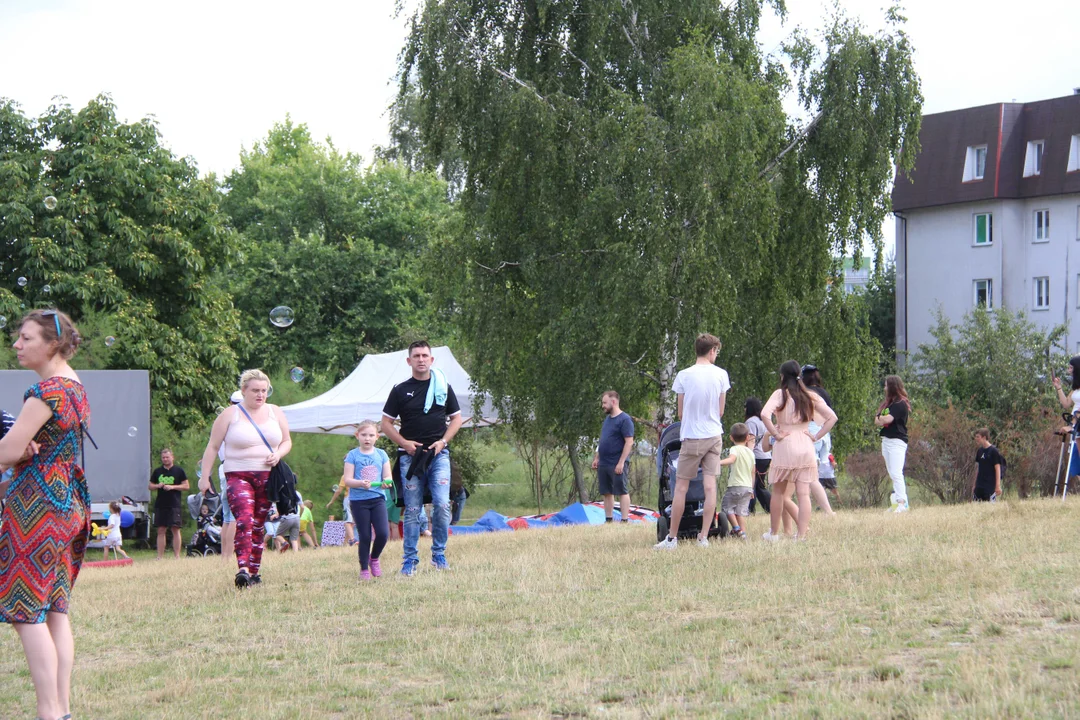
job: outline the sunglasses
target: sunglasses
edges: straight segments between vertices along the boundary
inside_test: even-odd
[[[43,317],[50,317],[54,318],[55,328],[59,339],[62,335],[61,325],[59,319],[58,311],[49,309],[42,312]]]
[[[814,365],[809,364],[802,366],[801,371],[802,374],[813,371],[817,371],[819,369]]]

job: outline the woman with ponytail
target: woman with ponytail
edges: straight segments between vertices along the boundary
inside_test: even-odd
[[[838,417],[818,394],[808,391],[800,378],[801,366],[793,360],[781,364],[779,386],[763,407],[761,419],[775,440],[768,477],[773,490],[770,507],[771,525],[770,540],[778,540],[785,500],[794,489],[798,497],[797,539],[806,539],[811,511],[810,485],[817,479],[818,466],[814,443],[830,431]],[[816,436],[809,433],[809,423],[816,419],[821,426]]]
[[[909,510],[905,479],[903,473],[908,442],[907,425],[910,408],[910,403],[901,378],[895,375],[888,375],[884,381],[885,399],[879,406],[874,422],[879,427],[882,440],[882,452],[888,473],[893,483],[893,493],[896,504],[895,512],[905,512]]]

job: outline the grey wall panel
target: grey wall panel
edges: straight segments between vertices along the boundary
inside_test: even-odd
[[[108,502],[126,494],[138,502],[148,502],[150,498],[148,485],[151,468],[151,433],[149,373],[142,370],[83,370],[78,373],[85,387],[91,408],[90,432],[98,445],[97,451],[88,440],[86,446],[86,473],[93,502]],[[0,370],[0,407],[17,416],[23,402],[24,392],[39,379],[34,372],[21,370]],[[134,437],[128,436],[131,427],[137,428]]]

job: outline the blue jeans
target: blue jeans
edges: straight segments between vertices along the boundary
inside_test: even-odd
[[[400,470],[404,488],[405,512],[404,516],[403,563],[418,563],[417,545],[420,533],[419,517],[423,504],[425,486],[429,489],[432,500],[432,515],[431,519],[432,539],[432,558],[444,558],[451,512],[449,495],[450,481],[449,452],[445,449],[430,463],[426,473],[405,480],[413,458],[406,454],[400,455]]]

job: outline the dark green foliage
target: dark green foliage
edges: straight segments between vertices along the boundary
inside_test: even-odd
[[[364,170],[359,156],[313,142],[305,126],[287,121],[272,128],[266,140],[241,156],[241,167],[229,175],[224,206],[247,242],[244,261],[246,272],[234,275],[229,282],[254,344],[243,353],[246,364],[280,368],[296,365],[339,378],[353,369],[364,353],[398,348],[405,339],[422,333],[429,323],[428,302],[418,265],[429,246],[451,228],[454,216],[446,197],[446,185],[428,172],[411,173],[399,165],[381,163]],[[297,322],[284,330],[269,324],[268,312],[278,304],[293,308]]]
[[[917,145],[921,100],[906,38],[901,31],[871,37],[841,18],[828,33],[821,63],[805,41],[792,46],[802,102],[822,117],[805,138],[780,105],[786,82],[781,66],[762,55],[755,42],[762,3],[628,2],[618,0],[566,3],[504,0],[427,2],[417,16],[402,59],[400,106],[422,142],[406,150],[432,167],[447,167],[447,157],[460,158],[462,230],[440,247],[442,301],[451,305],[475,361],[470,368],[476,383],[504,401],[503,413],[532,432],[573,443],[599,429],[598,396],[607,387],[618,388],[629,411],[661,423],[671,419],[673,372],[691,362],[694,335],[708,330],[726,341],[720,360],[736,383],[729,408],[750,393],[766,395],[774,388],[776,367],[790,356],[820,364],[845,424],[837,429],[839,450],[860,442],[880,349],[865,329],[865,310],[826,287],[839,268],[835,258],[869,238],[878,246],[893,161],[909,167]]]
[[[235,350],[242,332],[228,293],[213,280],[215,272],[237,260],[237,242],[218,207],[219,196],[213,178],[199,179],[195,165],[162,147],[156,126],[149,119],[132,124],[119,123],[111,99],[101,95],[77,113],[66,105],[53,105],[38,119],[25,118],[14,103],[0,100],[0,313],[14,323],[24,307],[56,306],[70,313],[78,323],[85,318],[94,366],[108,368],[140,368],[150,370],[154,414],[181,428],[196,422],[231,392],[238,369]],[[56,196],[58,204],[52,212],[43,205],[44,197]],[[104,335],[116,336],[116,343],[107,350],[103,345]],[[19,275],[29,279],[25,289],[15,283]]]

